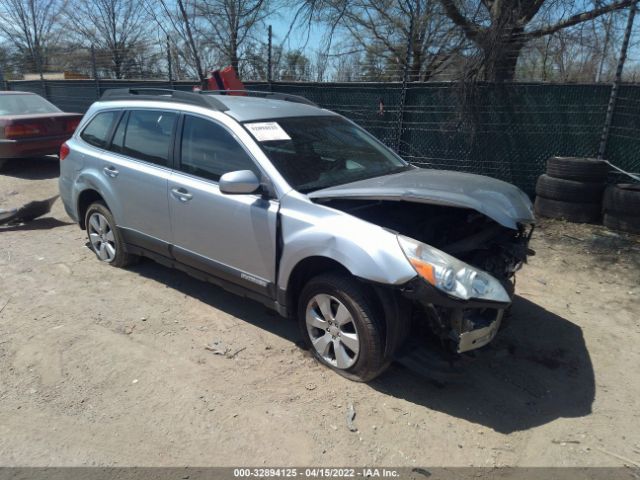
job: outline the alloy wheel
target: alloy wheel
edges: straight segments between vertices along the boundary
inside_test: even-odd
[[[317,294],[310,299],[307,305],[305,319],[308,333],[312,344],[318,354],[328,363],[340,369],[347,369],[354,365],[357,359],[360,348],[360,342],[356,326],[353,317],[345,305],[335,297],[327,294]]]
[[[89,239],[92,246],[99,259],[107,263],[111,263],[116,258],[116,249],[115,238],[113,230],[105,216],[100,213],[96,212],[89,217]]]

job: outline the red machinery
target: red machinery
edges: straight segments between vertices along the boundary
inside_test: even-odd
[[[224,90],[229,91],[228,95],[246,96],[244,84],[239,79],[235,70],[231,65],[220,70],[215,70],[211,72],[211,76],[207,80],[207,89],[212,90]]]

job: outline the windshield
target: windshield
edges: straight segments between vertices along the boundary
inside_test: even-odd
[[[5,94],[0,96],[0,115],[12,115],[50,113],[57,113],[62,111],[41,97],[31,94]]]
[[[319,189],[398,172],[412,168],[405,162],[363,130],[343,118],[333,116],[329,117],[308,117],[282,118],[275,121],[245,122],[245,126],[256,139],[270,160],[293,188],[304,193]]]

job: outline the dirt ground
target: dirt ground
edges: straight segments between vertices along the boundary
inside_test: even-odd
[[[535,232],[532,247],[538,252],[519,275],[512,319],[497,341],[464,365],[464,375],[453,382],[436,382],[398,364],[371,384],[352,383],[321,367],[295,344],[299,340],[296,324],[271,314],[263,307],[148,261],[125,271],[99,264],[85,245],[85,234],[65,215],[61,202],[56,203],[51,216],[25,225],[0,229],[0,465],[7,466],[153,465],[158,466],[364,465],[409,466],[595,466],[640,465],[640,237],[614,234],[601,227],[544,221]],[[0,177],[0,208],[18,206],[32,199],[43,199],[57,192],[58,161],[33,160],[10,166]],[[355,406],[357,432],[349,431],[345,417],[349,405]],[[222,356],[204,348],[213,341],[227,354]]]

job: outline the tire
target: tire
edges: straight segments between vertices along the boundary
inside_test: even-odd
[[[85,224],[88,238],[92,250],[100,261],[115,267],[124,267],[135,263],[139,258],[134,255],[128,254],[120,232],[117,227],[112,214],[103,202],[94,202],[88,208],[85,217]],[[103,221],[98,220],[102,217]]]
[[[535,200],[535,212],[540,215],[546,217],[566,220],[571,222],[580,223],[599,223],[601,216],[601,207],[600,203],[583,203],[567,202],[545,198],[538,195]]]
[[[8,159],[0,159],[0,171],[2,171],[7,164],[8,166],[9,161]]]
[[[605,212],[603,218],[603,224],[610,229],[631,233],[640,234],[640,215],[631,215],[614,212]]]
[[[546,172],[548,176],[566,180],[572,180],[582,182],[604,182],[608,173],[609,167],[605,161],[596,159],[575,157],[550,157],[547,161],[547,167]]]
[[[640,184],[619,184],[609,186],[605,191],[603,201],[603,210],[606,212],[617,212],[623,214],[640,215]]]
[[[595,203],[601,202],[605,185],[604,183],[582,182],[557,178],[544,174],[538,178],[536,186],[536,194],[548,199],[570,202]]]
[[[305,343],[318,361],[350,380],[365,382],[372,380],[386,369],[390,362],[384,356],[383,320],[381,311],[372,300],[373,294],[355,279],[343,274],[327,273],[313,278],[304,287],[299,297],[298,306],[298,319],[301,332]],[[357,343],[357,353],[349,348]],[[348,319],[341,327],[337,324]],[[345,338],[350,338],[349,342],[342,343]]]

